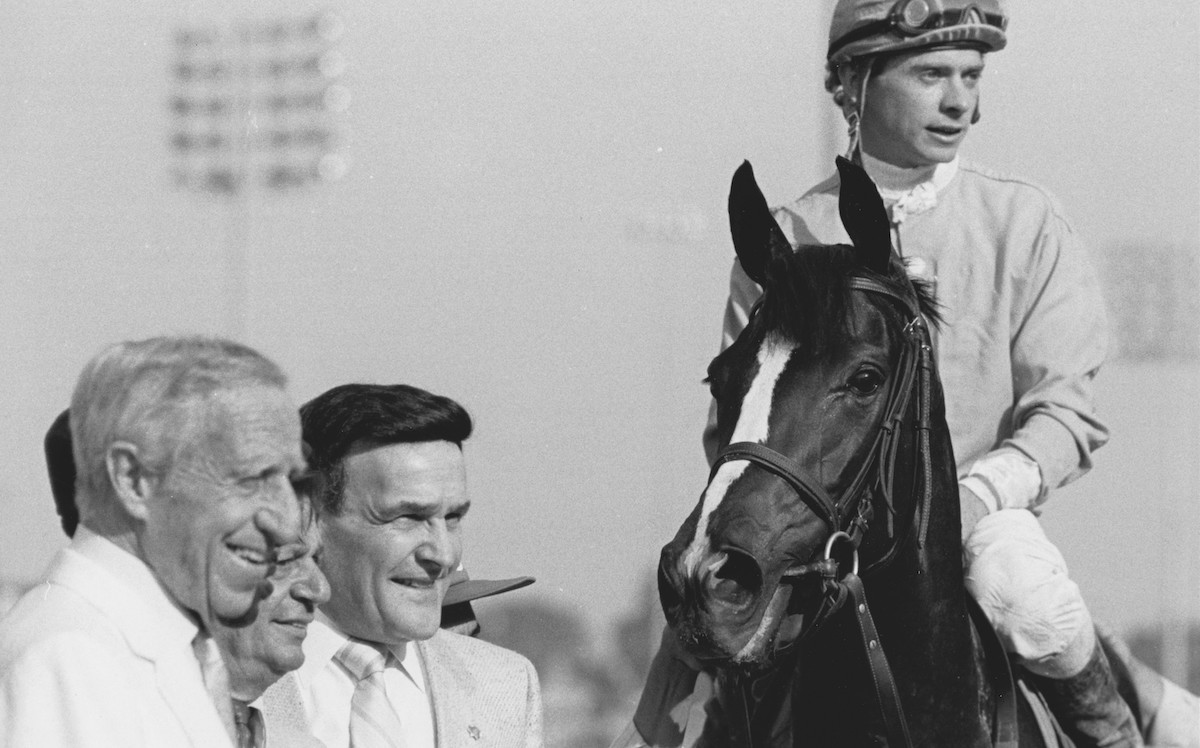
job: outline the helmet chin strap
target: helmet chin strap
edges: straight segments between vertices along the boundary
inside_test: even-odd
[[[855,109],[847,115],[849,143],[845,158],[855,164],[862,167],[861,123],[865,109],[866,92],[872,65],[868,62],[863,68],[863,73],[857,96],[851,97],[851,103]]]
[[[855,164],[861,166],[860,144],[859,143],[860,138],[859,127],[860,117],[857,111],[853,111],[847,115],[849,144],[845,154],[845,158]]]

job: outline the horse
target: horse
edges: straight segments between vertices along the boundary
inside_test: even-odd
[[[717,671],[720,697],[702,742],[715,745],[940,746],[1047,745],[1025,702],[1016,698],[1007,657],[964,588],[955,462],[928,328],[939,320],[931,288],[909,276],[891,246],[888,216],[873,182],[858,166],[838,158],[841,186],[839,211],[852,244],[792,248],[768,209],[748,161],[736,171],[729,196],[730,227],[739,262],[764,291],[740,337],[710,363],[707,380],[716,404],[719,451],[700,501],[662,552],[658,575],[660,603],[685,651]]]

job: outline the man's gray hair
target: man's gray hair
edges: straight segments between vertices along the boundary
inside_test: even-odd
[[[73,454],[78,471],[76,497],[81,519],[87,519],[94,500],[113,496],[106,465],[106,454],[113,441],[127,441],[137,445],[149,470],[167,471],[190,431],[191,404],[221,391],[247,386],[286,387],[286,376],[276,364],[247,346],[224,339],[198,336],[170,336],[118,343],[100,352],[86,365],[75,388],[70,407],[70,424],[73,437]]]

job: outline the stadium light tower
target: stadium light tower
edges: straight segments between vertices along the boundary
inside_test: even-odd
[[[172,115],[169,137],[172,154],[171,175],[176,188],[225,203],[228,211],[225,236],[223,325],[227,334],[237,339],[246,334],[251,215],[253,203],[267,195],[297,191],[342,178],[348,167],[339,149],[338,115],[349,106],[350,92],[341,82],[346,60],[336,47],[345,27],[339,15],[325,12],[297,17],[191,26],[177,30],[174,37],[173,91],[168,104]]]

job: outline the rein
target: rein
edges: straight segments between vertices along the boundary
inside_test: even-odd
[[[738,442],[727,445],[715,458],[709,482],[723,463],[743,459],[781,478],[829,528],[822,559],[788,568],[780,582],[793,584],[813,574],[822,577],[822,599],[817,612],[797,639],[814,630],[849,601],[853,607],[857,627],[891,746],[913,746],[897,689],[872,617],[858,570],[858,549],[866,533],[871,505],[867,495],[876,490],[894,514],[894,475],[902,425],[916,390],[916,463],[920,465],[920,501],[914,503],[913,512],[920,512],[919,546],[924,546],[932,499],[932,472],[930,453],[931,394],[933,365],[928,328],[915,303],[876,280],[858,275],[848,281],[851,289],[880,295],[899,304],[906,314],[903,345],[881,424],[870,452],[855,477],[836,500],[794,460],[760,443]],[[851,571],[842,574],[832,551],[839,541],[851,545],[853,562]],[[895,539],[891,547],[871,568],[887,566],[901,545]]]

